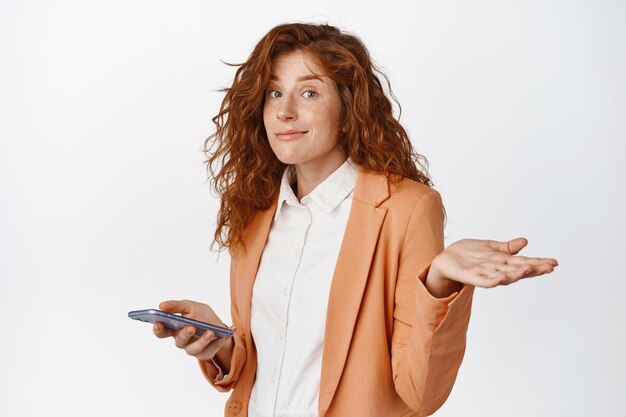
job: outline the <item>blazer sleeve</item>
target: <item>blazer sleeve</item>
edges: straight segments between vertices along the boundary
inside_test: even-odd
[[[230,286],[231,308],[231,314],[233,325],[236,329],[233,338],[233,351],[228,374],[224,376],[222,371],[215,361],[211,360],[206,361],[198,360],[202,372],[209,383],[220,392],[228,392],[234,387],[240,375],[246,361],[246,345],[243,337],[243,333],[236,296],[236,258],[231,258],[230,271]]]
[[[428,416],[437,411],[449,396],[453,386],[464,355],[474,286],[465,284],[460,291],[443,298],[435,298],[426,288],[424,283],[433,259],[444,250],[443,233],[443,207],[440,193],[430,188],[417,202],[410,217],[404,242],[400,253],[394,305],[391,356],[394,385],[397,392],[404,402],[420,416]]]

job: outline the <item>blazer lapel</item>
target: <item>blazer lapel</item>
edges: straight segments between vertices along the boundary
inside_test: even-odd
[[[260,261],[261,255],[265,246],[274,214],[276,209],[278,196],[277,195],[271,206],[267,209],[256,213],[248,227],[245,228],[243,239],[246,245],[246,251],[242,255],[236,254],[237,262],[237,274],[236,278],[237,294],[238,299],[241,300],[238,304],[241,309],[239,313],[242,321],[243,331],[247,334],[251,334],[250,323],[251,301],[253,286]]]
[[[339,253],[332,280],[327,310],[318,408],[320,417],[326,414],[338,385],[345,364],[357,317],[379,234],[387,210],[378,206],[389,197],[388,185],[385,176],[365,171],[359,165],[351,209]]]

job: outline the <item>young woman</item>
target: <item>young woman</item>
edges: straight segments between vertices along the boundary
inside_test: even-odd
[[[231,339],[217,339],[210,331],[197,338],[192,327],[174,332],[157,323],[153,330],[158,337],[174,337],[176,346],[197,359],[208,382],[220,391],[233,391],[224,411],[226,416],[372,417],[389,416],[421,416],[433,414],[449,396],[463,357],[474,286],[489,288],[553,271],[557,263],[555,259],[515,256],[528,242],[523,237],[504,242],[464,239],[444,248],[443,235],[445,214],[440,195],[433,186],[403,127],[396,120],[366,48],[358,38],[329,25],[287,24],[272,28],[257,45],[248,60],[240,66],[214,121],[218,131],[206,140],[207,164],[222,199],[214,241],[230,251],[231,314],[235,336]],[[160,309],[223,326],[227,326],[208,305],[186,300],[161,302]]]

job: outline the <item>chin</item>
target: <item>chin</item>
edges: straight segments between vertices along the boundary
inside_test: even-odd
[[[290,165],[294,165],[302,163],[302,158],[292,157],[287,157],[277,156],[277,157],[282,163]]]
[[[278,160],[285,164],[289,164],[291,165],[295,164],[299,164],[306,160],[308,158],[302,157],[304,156],[294,154],[289,152],[285,153],[286,152],[274,152],[274,153]]]

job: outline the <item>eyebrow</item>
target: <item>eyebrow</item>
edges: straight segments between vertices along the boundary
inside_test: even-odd
[[[300,81],[317,80],[323,83],[324,83],[324,81],[320,76],[314,75],[306,75],[308,76],[303,76],[296,78],[298,79],[295,80]],[[270,80],[273,80],[278,81],[279,77],[275,75],[270,75]]]

